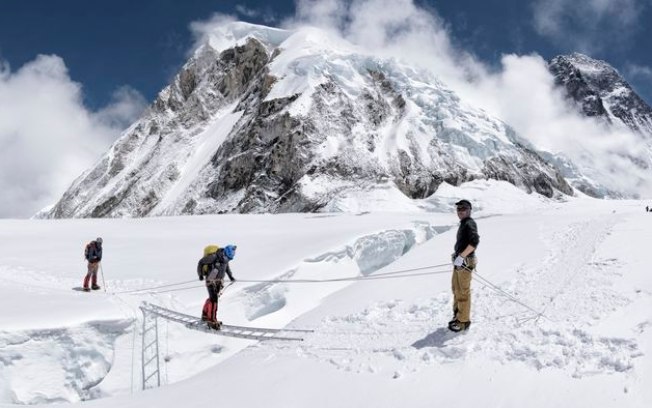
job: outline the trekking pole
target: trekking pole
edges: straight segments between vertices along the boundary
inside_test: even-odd
[[[223,286],[218,295],[219,298],[227,288],[235,283],[235,281],[231,281],[230,283],[224,286]]]
[[[107,292],[106,287],[103,271],[103,268],[101,262],[100,263],[100,268],[102,280],[104,290],[105,294]]]

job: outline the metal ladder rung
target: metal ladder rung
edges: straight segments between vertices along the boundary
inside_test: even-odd
[[[153,360],[158,358],[158,355],[156,355],[152,357],[148,360],[147,361],[145,364],[146,365],[153,361]]]
[[[144,350],[146,350],[153,346],[155,346],[157,342],[155,341],[154,341],[149,344],[143,347]]]
[[[158,371],[156,371],[152,373],[146,378],[144,380],[145,383],[151,378],[158,373],[156,372]]]

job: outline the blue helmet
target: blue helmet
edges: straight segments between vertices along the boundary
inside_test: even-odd
[[[234,259],[235,253],[237,246],[235,245],[230,244],[224,247],[224,253],[226,257],[230,260]]]

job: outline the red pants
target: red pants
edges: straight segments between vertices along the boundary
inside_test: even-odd
[[[207,283],[207,288],[209,296],[206,300],[203,307],[202,312],[202,320],[207,321],[215,322],[218,308],[218,299],[219,293],[221,289],[221,284],[219,281],[215,283]]]

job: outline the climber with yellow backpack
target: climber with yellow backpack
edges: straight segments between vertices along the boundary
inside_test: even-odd
[[[224,287],[224,278],[227,274],[231,282],[235,282],[229,263],[235,257],[236,246],[231,244],[221,248],[216,245],[210,245],[204,248],[204,256],[198,261],[197,270],[199,280],[205,280],[209,297],[206,300],[202,309],[202,321],[205,321],[210,328],[220,330],[222,322],[217,320],[216,316],[218,308],[218,299]]]

